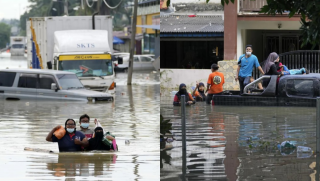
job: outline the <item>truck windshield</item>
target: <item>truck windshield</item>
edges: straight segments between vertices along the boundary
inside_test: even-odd
[[[106,76],[113,75],[113,70],[112,61],[110,60],[102,59],[99,59],[95,60],[69,60],[59,61],[59,70],[67,71],[75,73],[78,77],[87,77]]]
[[[84,88],[82,84],[76,75],[72,74],[57,74],[57,77],[59,81],[59,85],[61,86],[63,90],[74,89],[80,89]]]
[[[20,48],[18,49],[24,48],[24,45],[22,44],[14,44],[13,43],[12,48],[18,48],[16,49]]]

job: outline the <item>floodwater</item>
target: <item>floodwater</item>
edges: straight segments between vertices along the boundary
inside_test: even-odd
[[[320,156],[309,154],[302,155],[297,153],[297,150],[293,150],[282,152],[277,148],[277,144],[287,140],[292,142],[297,146],[304,146],[309,147],[314,151],[316,148],[316,108],[294,107],[247,107],[215,106],[207,105],[203,102],[186,108],[186,165],[185,175],[182,169],[183,163],[182,155],[181,128],[181,107],[172,107],[172,98],[161,97],[161,104],[160,113],[166,119],[170,119],[172,123],[172,135],[175,140],[166,144],[166,148],[161,151],[160,176],[161,180],[169,181],[184,180],[246,180],[250,181],[263,180],[295,180],[300,181],[319,180],[320,164]]]
[[[123,83],[117,84],[115,99],[115,103],[100,103],[92,104],[73,102],[5,101],[0,103],[0,129],[1,137],[0,142],[1,148],[0,161],[1,175],[0,180],[160,180],[159,171],[159,129],[160,95],[159,72],[150,72],[134,72],[133,77],[134,86],[127,86]],[[109,131],[116,136],[116,140],[119,148],[119,152],[99,153],[90,153],[86,152],[78,153],[58,153],[58,143],[46,142],[45,138],[52,128],[58,125],[64,125],[67,118],[72,118],[78,122],[80,116],[85,113],[89,115],[91,119],[89,128],[94,129],[93,118],[98,118],[105,131]],[[121,82],[126,77],[127,73],[117,73],[116,77],[116,81]],[[49,153],[45,151],[24,151],[26,147],[38,149],[51,150],[56,153]],[[149,84],[137,84],[140,82],[149,82]],[[125,140],[129,140],[130,144],[125,145]],[[17,61],[10,59],[5,59],[5,61]]]

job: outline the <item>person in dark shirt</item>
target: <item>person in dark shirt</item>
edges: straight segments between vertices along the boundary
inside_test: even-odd
[[[277,71],[277,67],[275,63],[278,62],[279,62],[279,55],[277,53],[273,52],[271,53],[270,53],[267,59],[262,63],[263,65],[263,67],[262,68],[265,73],[265,75],[278,75],[279,77],[284,74],[282,73],[284,72],[279,72]],[[263,81],[263,87],[267,87],[267,84],[268,86],[270,80],[267,80],[267,79]]]
[[[50,131],[46,138],[47,141],[52,142],[58,142],[59,150],[61,152],[67,152],[82,151],[81,146],[84,147],[85,147],[88,145],[88,141],[85,139],[85,135],[79,131],[76,131],[76,122],[72,119],[67,119],[67,121],[65,123],[66,134],[60,139],[57,138],[53,133],[60,128],[60,124],[59,126],[57,126]]]
[[[185,105],[188,105],[195,104],[195,101],[190,93],[188,93],[186,89],[186,86],[183,82],[181,85],[180,83],[179,90],[176,94],[174,98],[173,105],[176,106],[181,106],[181,96],[184,95],[185,95]]]
[[[110,149],[114,150],[113,145],[109,146],[102,142],[103,136],[104,136],[103,129],[100,127],[96,127],[94,131],[95,133],[95,137],[90,139],[88,142],[89,142],[89,144],[87,148],[85,149],[90,150],[112,150]],[[107,136],[107,139],[112,140],[114,140],[114,137],[110,136]]]

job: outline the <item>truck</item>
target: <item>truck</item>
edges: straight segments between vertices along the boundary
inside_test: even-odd
[[[10,50],[11,56],[24,56],[25,52],[26,42],[26,37],[20,36],[11,36],[10,39]]]
[[[27,23],[27,38],[31,40],[28,44],[28,51],[27,59],[29,68],[53,69],[56,70],[67,71],[75,73],[86,88],[97,91],[107,92],[113,94],[116,84],[114,81],[115,76],[113,60],[115,60],[112,55],[113,53],[113,35],[112,16],[65,16],[61,17],[31,17]]]
[[[312,74],[298,75],[287,75],[283,76],[278,80],[278,75],[266,75],[261,77],[249,84],[245,86],[243,95],[240,95],[240,91],[232,91],[228,90],[224,91],[221,95],[214,95],[212,99],[212,104],[216,105],[239,106],[284,106],[307,107],[315,107],[317,98],[320,96],[320,74],[316,73],[310,73]],[[256,84],[264,82],[263,81],[267,82],[267,86],[260,90],[256,88]]]

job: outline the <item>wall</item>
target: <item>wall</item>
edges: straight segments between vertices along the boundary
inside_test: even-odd
[[[298,21],[238,21],[237,24],[237,57],[238,57],[244,53],[246,42],[250,43],[252,38],[245,30],[298,30],[301,26],[300,22]],[[258,46],[262,46],[263,41],[255,43]],[[281,24],[281,29],[277,28],[279,23]],[[259,35],[254,33],[253,37],[257,37]]]
[[[171,3],[206,3],[206,0],[171,0]],[[221,4],[221,0],[210,0],[209,3],[214,3]]]
[[[161,69],[161,76],[160,80],[161,94],[162,95],[168,96],[169,95],[171,91],[177,91],[179,86],[181,83],[185,83],[189,92],[192,92],[191,88],[192,86],[196,86],[196,82],[202,82],[206,85],[207,80],[210,73],[211,73],[211,69]],[[223,73],[225,78],[225,84],[223,85],[223,89],[226,90],[239,90],[239,86],[238,82],[235,82],[234,77],[236,74],[237,65],[237,61],[219,61],[218,64],[220,67],[218,71]]]
[[[243,54],[245,50],[245,45],[250,44],[252,45],[253,53],[255,55],[256,55],[259,61],[260,62],[264,60],[265,58],[263,56],[263,36],[261,31],[251,30],[245,30],[246,32],[246,41],[242,44],[244,44],[243,50]]]

